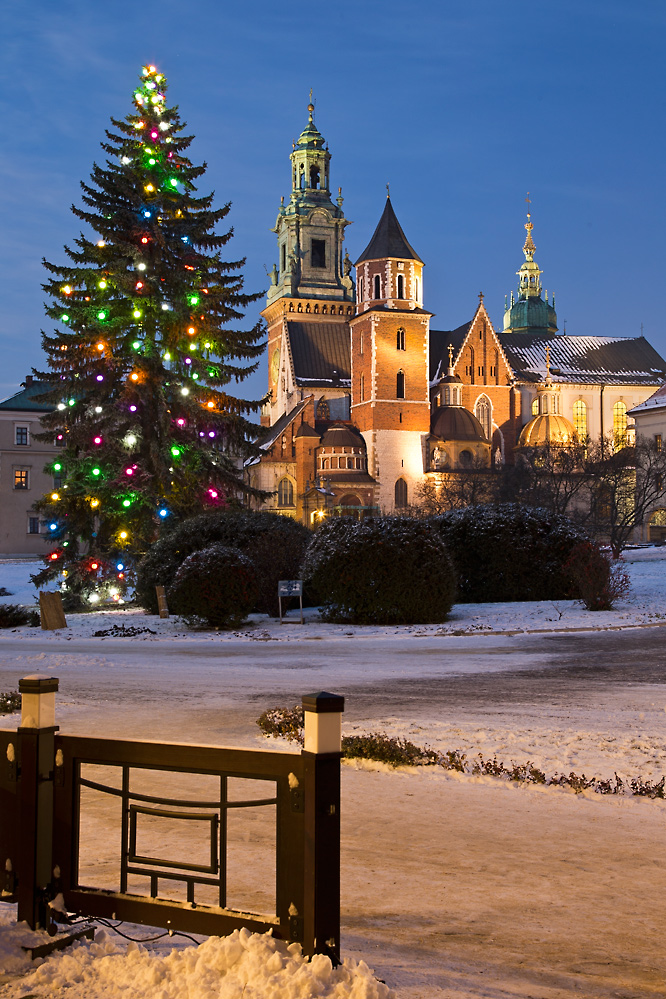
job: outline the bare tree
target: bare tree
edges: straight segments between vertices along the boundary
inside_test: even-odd
[[[419,501],[419,513],[426,516],[440,514],[449,510],[496,502],[498,498],[501,475],[498,471],[489,468],[483,460],[477,459],[465,469],[444,471],[437,479],[427,478],[418,489]]]
[[[666,482],[666,451],[657,446],[655,440],[639,437],[635,444],[622,447],[614,447],[612,438],[605,439],[590,448],[587,465],[590,475],[590,514],[589,523],[594,532],[609,543],[614,557],[618,557],[630,541],[637,526],[641,525],[654,507],[664,500],[664,486]]]
[[[500,495],[502,500],[508,502],[519,502],[527,505],[543,507],[554,513],[580,519],[582,509],[589,511],[588,494],[593,474],[588,461],[589,441],[567,446],[548,444],[521,449],[514,466],[506,466],[503,471]]]

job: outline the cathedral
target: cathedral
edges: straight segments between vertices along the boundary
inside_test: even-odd
[[[506,300],[502,331],[494,329],[481,294],[470,321],[452,330],[432,330],[424,292],[424,263],[404,233],[388,196],[375,232],[354,264],[344,250],[345,219],[341,189],[333,200],[330,185],[330,152],[314,121],[314,106],[308,105],[308,123],[291,151],[291,195],[287,205],[282,198],[275,226],[278,260],[271,272],[264,317],[268,328],[269,396],[262,413],[261,455],[245,467],[250,485],[272,494],[263,506],[311,525],[328,516],[399,512],[419,500],[419,488],[426,480],[514,462],[521,448],[548,443],[565,446],[574,440],[610,435],[625,441],[631,434],[630,410],[645,400],[665,380],[666,363],[645,339],[559,333],[554,298],[544,297],[529,213],[517,291]]]

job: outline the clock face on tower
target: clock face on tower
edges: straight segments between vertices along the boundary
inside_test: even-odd
[[[274,385],[277,384],[279,372],[280,350],[278,346],[273,353],[270,362],[270,374],[271,380]]]

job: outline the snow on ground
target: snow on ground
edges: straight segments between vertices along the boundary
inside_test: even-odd
[[[666,549],[648,548],[626,553],[633,592],[613,612],[592,615],[572,602],[457,606],[445,625],[392,628],[365,628],[321,624],[312,610],[303,629],[291,616],[287,626],[263,617],[235,632],[189,632],[176,618],[164,622],[131,608],[68,616],[69,629],[55,633],[26,628],[0,632],[0,690],[15,689],[18,677],[37,671],[60,676],[57,721],[65,732],[289,749],[261,738],[253,720],[271,704],[290,704],[308,690],[327,689],[345,693],[344,732],[383,730],[442,750],[456,749],[523,763],[528,759],[547,772],[658,777],[666,771],[666,677],[662,623],[666,621]],[[342,951],[345,956],[368,962],[402,999],[652,999],[666,995],[663,930],[666,920],[665,802],[524,785],[426,768],[401,769],[361,763],[342,767]],[[0,965],[9,977],[0,987],[1,999],[35,995],[42,999],[107,999],[121,982],[132,981],[137,997],[204,999],[315,995],[370,999],[379,987],[361,966],[353,980],[288,991],[305,972],[273,942],[260,937],[243,958],[244,975],[259,952],[281,969],[286,991],[272,993],[261,978],[242,987],[235,971],[216,977],[227,945],[214,940],[199,948],[161,942],[142,953],[110,936],[49,959],[27,977],[16,946],[23,929],[11,925],[12,910],[0,904]],[[114,876],[107,812],[93,801],[83,831],[89,868],[102,879]],[[16,593],[6,601],[33,600],[22,587],[30,568],[0,563],[0,583]],[[271,837],[259,821],[245,829],[244,849],[259,850]],[[93,637],[93,633],[118,624],[150,629],[133,638]],[[243,852],[238,886],[254,872]],[[15,715],[0,718],[3,729],[16,726]]]
[[[329,958],[319,954],[309,961],[301,955],[300,945],[286,946],[266,934],[252,934],[244,928],[224,938],[211,937],[194,946],[174,949],[171,939],[167,950],[124,941],[109,931],[98,929],[94,941],[77,942],[65,951],[30,963],[22,946],[36,946],[49,939],[45,933],[32,933],[25,925],[12,922],[8,907],[0,906],[0,984],[4,975],[23,972],[22,978],[12,980],[9,992],[0,985],[0,994],[15,999],[29,996],[66,995],[68,999],[92,999],[97,996],[133,999],[292,999],[388,999],[394,994],[385,985],[377,981],[365,963],[346,958],[340,968],[334,969]],[[145,935],[146,928],[132,927]]]
[[[451,635],[599,629],[666,624],[666,547],[650,546],[626,551],[623,559],[631,582],[631,590],[624,600],[618,601],[614,610],[605,612],[587,612],[579,601],[564,600],[503,603],[455,604],[446,622],[441,624],[406,626],[358,626],[325,624],[315,608],[305,608],[305,632],[296,631],[293,627],[299,616],[298,610],[291,609],[286,616],[290,624],[286,627],[264,615],[251,615],[248,626],[238,631],[200,632],[188,630],[177,617],[162,621],[137,609],[122,610],[118,608],[68,616],[68,636],[83,637],[118,623],[149,628],[157,633],[153,636],[146,632],[141,638],[146,641],[167,638],[178,641],[221,642],[242,639],[292,642],[311,635],[314,627],[318,638],[339,638],[353,635],[357,640],[392,635]],[[37,605],[37,593],[29,578],[41,566],[40,562],[0,560],[0,585],[9,590],[12,596],[0,597],[0,602]],[[45,634],[44,640],[59,639],[59,635]]]

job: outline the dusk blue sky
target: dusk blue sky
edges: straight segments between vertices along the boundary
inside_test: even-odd
[[[636,5],[624,0],[567,0],[538,4],[500,0],[327,3],[208,0],[146,4],[117,0],[102,4],[78,0],[4,0],[0,21],[2,217],[0,226],[2,299],[0,398],[12,394],[32,367],[44,366],[39,330],[52,327],[43,313],[42,256],[58,264],[81,226],[70,211],[95,159],[105,158],[99,147],[110,116],[122,117],[131,111],[131,95],[143,63],[153,63],[168,76],[170,104],[176,102],[196,139],[190,150],[193,161],[209,163],[199,190],[216,190],[217,205],[232,200],[230,257],[245,257],[246,290],[263,290],[276,253],[273,227],[281,195],[290,196],[290,145],[306,124],[309,89],[314,90],[317,124],[332,151],[331,186],[344,188],[349,253],[354,260],[366,245],[382,212],[389,181],[393,206],[410,242],[425,262],[424,296],[436,329],[453,329],[471,318],[482,290],[492,321],[501,330],[505,295],[515,288],[525,234],[525,195],[530,190],[534,239],[546,289],[555,295],[560,328],[571,334],[641,335],[666,356],[666,322],[663,314],[666,6],[655,0]],[[241,393],[258,399],[266,389],[266,360]],[[254,323],[263,302],[247,318]]]

